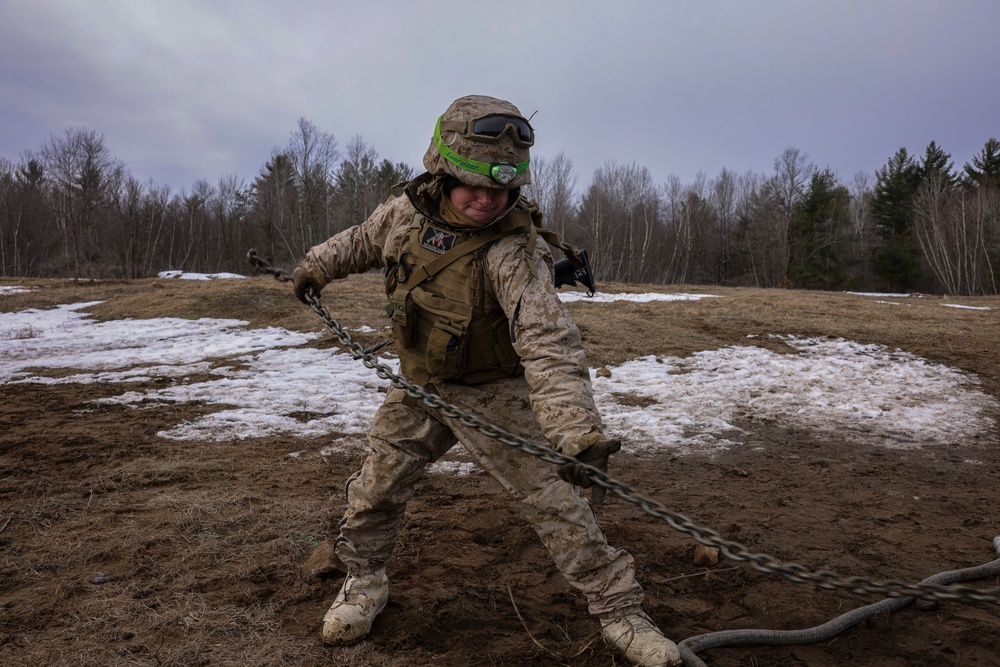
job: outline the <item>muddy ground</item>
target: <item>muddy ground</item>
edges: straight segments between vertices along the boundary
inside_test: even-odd
[[[410,506],[395,560],[389,566],[391,599],[369,639],[350,649],[327,648],[318,640],[322,615],[341,584],[337,578],[310,579],[302,572],[310,554],[331,533],[343,510],[340,488],[364,458],[364,437],[350,436],[355,448],[328,456],[287,457],[288,451],[319,451],[329,439],[265,438],[235,442],[165,441],[157,432],[216,408],[194,404],[138,409],[94,404],[94,399],[121,393],[121,385],[0,385],[0,665],[261,665],[342,666],[623,665],[600,641],[597,624],[562,579],[512,503],[486,474],[428,476]],[[936,572],[982,564],[996,557],[991,542],[1000,532],[1000,438],[995,425],[972,440],[901,450],[788,428],[779,423],[747,422],[740,446],[713,455],[623,454],[614,457],[610,473],[689,517],[758,552],[844,574],[916,582]],[[686,287],[660,291],[712,291],[727,299],[652,304],[572,305],[595,365],[617,363],[640,354],[680,354],[747,342],[747,336],[771,333],[833,336],[888,345],[974,374],[983,391],[1000,400],[1000,297],[947,300],[992,310],[939,308],[891,309],[841,294]],[[634,553],[650,616],[675,640],[714,630],[757,627],[792,629],[816,625],[878,597],[815,589],[725,559],[710,568],[693,563],[694,540],[614,497],[597,510],[610,541]],[[713,648],[701,656],[713,667],[884,665],[888,667],[1000,665],[1000,604],[946,602],[933,609],[908,609],[869,621],[821,643],[790,647]],[[91,311],[98,317],[237,317],[254,325],[316,330],[316,318],[274,280],[259,278],[241,281],[144,280],[118,284],[2,280],[39,288],[25,294],[0,296],[0,312],[102,299]],[[350,326],[379,321],[378,282],[362,277],[329,287],[323,296]],[[938,307],[944,298],[927,296],[921,304]],[[644,286],[609,286],[643,292]],[[329,337],[312,345],[333,347]],[[1000,586],[995,578],[975,585]]]

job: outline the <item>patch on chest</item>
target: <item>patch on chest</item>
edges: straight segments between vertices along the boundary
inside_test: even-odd
[[[442,254],[451,249],[455,243],[456,235],[430,227],[426,227],[421,234],[420,242],[421,246]]]

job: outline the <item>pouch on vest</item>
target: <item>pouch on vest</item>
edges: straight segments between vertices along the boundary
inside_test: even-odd
[[[464,370],[468,340],[469,326],[473,313],[472,308],[434,295],[418,286],[411,292],[416,309],[430,316],[419,318],[419,327],[428,327],[427,332],[419,331],[427,340],[425,360],[427,370],[433,380],[449,380],[461,377]]]
[[[412,293],[408,290],[397,290],[389,296],[389,306],[391,313],[394,338],[398,346],[408,348],[413,345],[416,335],[416,319],[413,309],[413,302]]]
[[[487,360],[483,370],[472,377],[483,377],[487,379],[495,379],[498,375],[494,372],[490,373],[490,367],[496,366],[503,372],[498,377],[508,377],[519,374],[521,370],[521,361],[511,344],[510,322],[502,311],[498,311],[487,320],[478,324],[482,334],[472,336],[472,340],[483,341],[485,348],[474,352],[480,359]],[[472,324],[474,330],[477,324]]]

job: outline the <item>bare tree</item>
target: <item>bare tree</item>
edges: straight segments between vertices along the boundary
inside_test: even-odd
[[[531,173],[531,183],[525,189],[525,195],[537,202],[544,216],[546,226],[555,231],[565,240],[571,240],[567,235],[572,225],[575,215],[575,190],[576,178],[572,162],[561,151],[552,160],[540,156],[532,158]]]
[[[348,144],[345,158],[339,165],[335,173],[335,200],[337,207],[337,230],[349,227],[362,222],[379,203],[379,195],[376,186],[379,155],[373,146],[368,145],[361,136],[355,135]]]
[[[8,253],[12,251],[7,248],[9,243],[13,243],[13,256],[10,261],[16,264],[16,254],[17,243],[20,227],[20,211],[15,212],[15,189],[16,183],[13,163],[4,158],[0,157],[0,275],[8,276]]]
[[[773,219],[772,251],[775,257],[772,264],[776,264],[781,256],[784,256],[783,268],[774,267],[781,273],[779,280],[785,280],[790,252],[788,241],[788,230],[794,216],[796,204],[800,201],[811,178],[816,169],[815,165],[809,162],[808,155],[793,147],[788,147],[774,161],[774,169],[772,191],[778,216]]]
[[[279,254],[279,247],[282,258],[291,260],[298,256],[307,239],[301,237],[296,215],[299,201],[296,183],[295,170],[291,156],[287,153],[276,150],[252,184],[251,188],[254,198],[252,217],[256,233],[261,237],[254,240],[254,244],[270,261],[275,261]]]
[[[794,213],[794,205],[800,201],[813,174],[816,170],[815,165],[809,162],[808,155],[793,147],[788,147],[774,161],[774,192],[777,204],[784,215],[790,218]]]
[[[75,275],[86,274],[93,277],[102,264],[101,255],[104,246],[101,232],[107,228],[108,204],[109,185],[114,180],[120,178],[125,169],[124,164],[113,156],[105,144],[103,135],[90,128],[69,128],[60,136],[53,135],[40,149],[39,156],[53,185],[53,197],[59,230],[62,235],[64,260],[72,269]]]
[[[734,173],[724,168],[719,175],[710,185],[709,202],[714,214],[712,218],[714,240],[710,260],[715,283],[725,284],[734,277],[738,239],[738,192],[737,179]]]
[[[142,276],[138,266],[142,263],[141,227],[143,220],[143,189],[139,182],[130,175],[122,179],[111,196],[113,208],[116,214],[114,223],[117,229],[117,235],[120,240],[116,247],[119,272],[126,278],[137,278]]]
[[[337,142],[332,134],[318,130],[313,123],[304,118],[299,118],[296,130],[291,133],[288,145],[284,152],[288,155],[293,168],[298,197],[296,216],[297,228],[294,240],[299,244],[299,255],[306,250],[308,240],[331,231],[331,217],[330,197],[334,168],[340,158]]]
[[[787,272],[788,262],[787,230],[789,222],[785,219],[780,198],[777,193],[775,179],[769,178],[754,181],[749,192],[740,232],[740,252],[744,265],[744,278],[741,282],[759,287],[776,287],[782,284]]]
[[[1000,178],[990,183],[980,182],[965,190],[964,195],[977,229],[981,230],[984,237],[985,253],[981,284],[985,294],[1000,294]]]
[[[925,177],[914,198],[914,232],[922,252],[937,279],[948,293],[975,295],[995,292],[996,288],[988,254],[988,224],[976,206],[978,191],[956,188],[946,174],[933,173]]]
[[[210,247],[214,255],[215,267],[234,269],[243,265],[245,261],[245,255],[251,244],[244,234],[244,181],[235,174],[227,174],[220,178],[212,197],[207,204],[211,216],[212,230],[216,233],[211,239]],[[206,263],[207,257],[203,257],[202,261]]]
[[[588,247],[592,248],[591,261],[597,277],[604,280],[638,282],[647,281],[655,276],[660,255],[657,245],[662,242],[664,230],[660,221],[662,202],[660,189],[654,185],[648,170],[635,164],[622,165],[609,161],[595,172],[594,180],[582,201],[579,222]]]
[[[849,187],[850,197],[850,213],[855,242],[857,263],[860,267],[860,279],[866,283],[869,273],[869,262],[873,240],[874,231],[871,213],[871,204],[873,189],[873,181],[871,175],[863,171],[859,171],[854,174],[853,180]]]
[[[207,249],[209,223],[208,204],[215,196],[214,188],[204,179],[199,179],[194,183],[190,194],[181,192],[177,215],[169,235],[165,268],[171,269],[188,270],[200,262],[200,253]]]
[[[165,232],[165,226],[169,224],[172,198],[170,187],[166,185],[158,185],[150,179],[145,187],[145,198],[141,228],[143,246],[142,253],[142,262],[138,267],[140,276],[151,274],[158,266],[159,253]]]
[[[684,199],[686,191],[679,177],[671,174],[663,189],[664,205],[663,219],[664,231],[663,259],[660,264],[656,281],[666,283],[680,283],[687,282],[689,266],[692,250],[692,241],[691,220],[685,213]]]

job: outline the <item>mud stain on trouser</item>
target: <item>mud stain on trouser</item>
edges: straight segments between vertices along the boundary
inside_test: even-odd
[[[515,499],[570,584],[586,596],[591,614],[606,614],[641,605],[643,593],[634,576],[635,569],[632,557],[626,550],[609,546],[590,506],[576,488],[558,479],[553,466],[451,419],[409,405],[404,391],[392,388],[376,414],[369,434],[370,452],[359,472],[352,476],[347,487],[348,506],[336,545],[336,553],[352,572],[371,572],[390,561],[407,502],[412,498],[415,484],[424,476],[425,467],[445,454],[456,442],[461,442],[475,461],[501,484]],[[444,400],[531,441],[545,442],[528,401],[528,385],[518,377],[477,386],[442,385],[435,388]]]

